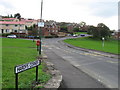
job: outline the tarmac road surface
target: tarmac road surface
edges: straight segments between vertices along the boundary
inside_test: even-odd
[[[118,88],[118,59],[107,57],[106,57],[92,53],[78,50],[71,48],[68,47],[64,45],[57,41],[63,40],[65,38],[53,38],[51,39],[43,39],[42,48],[44,52],[48,57],[49,60],[54,64],[55,64],[56,68],[60,70],[63,76],[63,82],[65,86],[65,87],[70,88],[107,88],[105,87],[112,88]]]

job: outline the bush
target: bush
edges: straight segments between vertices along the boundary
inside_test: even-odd
[[[5,33],[1,35],[3,36],[1,37],[6,37],[11,34],[9,33]]]
[[[52,36],[45,36],[45,38],[55,38]]]

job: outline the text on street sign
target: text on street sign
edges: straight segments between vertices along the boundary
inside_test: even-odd
[[[26,64],[19,65],[15,67],[15,73],[19,73],[32,68],[37,66],[40,65],[40,61],[38,60],[36,61],[30,62]]]

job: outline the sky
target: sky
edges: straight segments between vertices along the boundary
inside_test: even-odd
[[[54,20],[58,22],[64,22],[79,23],[82,21],[86,22],[87,25],[92,25],[97,26],[98,23],[103,23],[108,26],[111,30],[118,30],[119,27],[120,29],[120,26],[118,26],[118,4],[119,0],[43,0],[43,17],[41,17],[45,20]],[[40,18],[41,8],[41,0],[0,0],[0,15],[10,15],[10,14],[14,15],[16,13],[20,13],[21,15],[21,17],[26,18],[38,19]]]

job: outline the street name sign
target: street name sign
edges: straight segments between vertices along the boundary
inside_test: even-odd
[[[44,22],[38,22],[38,27],[44,27]]]
[[[37,66],[40,65],[40,61],[38,60],[36,61],[30,62],[26,64],[19,65],[15,67],[15,73],[19,73],[32,68]]]
[[[38,67],[41,63],[41,60],[38,60],[24,64],[15,66],[14,70],[15,69],[14,71],[15,75],[15,84],[16,90],[18,90],[18,74],[29,69],[36,67],[36,83],[38,80]]]

